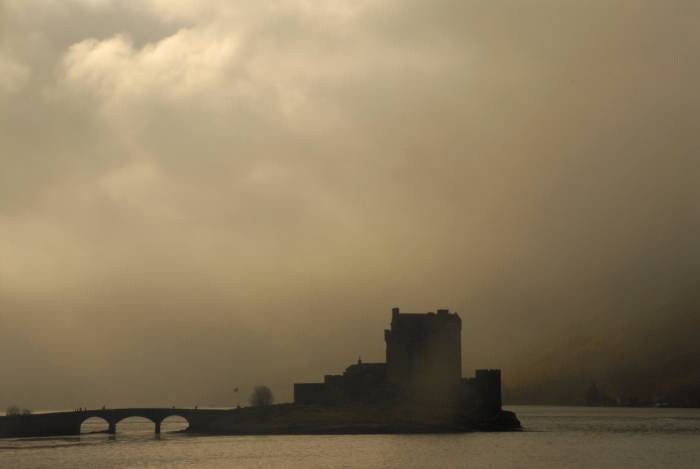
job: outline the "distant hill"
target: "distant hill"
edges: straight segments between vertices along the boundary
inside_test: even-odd
[[[700,342],[697,335],[700,324],[700,314],[696,311],[668,315],[660,314],[641,323],[630,323],[617,327],[613,330],[602,330],[600,334],[559,345],[553,350],[534,359],[526,360],[510,375],[505,390],[505,400],[510,403],[573,404],[584,404],[587,389],[595,382],[603,394],[613,401],[622,404],[638,403],[642,404],[667,403],[673,405],[685,405],[700,406]]]

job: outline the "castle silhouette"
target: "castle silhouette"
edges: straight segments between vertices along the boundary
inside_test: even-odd
[[[399,308],[392,308],[391,329],[383,331],[386,344],[386,363],[363,363],[359,358],[357,363],[347,367],[342,375],[326,375],[321,383],[294,383],[294,403],[300,405],[341,405],[357,403],[374,404],[405,402],[423,406],[456,407],[459,411],[484,414],[497,414],[501,412],[501,371],[497,369],[479,369],[472,378],[462,378],[461,349],[461,317],[456,313],[450,313],[448,309],[438,309],[436,313],[414,314],[402,313]]]

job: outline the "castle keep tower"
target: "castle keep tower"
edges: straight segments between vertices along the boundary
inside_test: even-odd
[[[400,313],[399,308],[392,308],[391,330],[385,330],[387,374],[387,381],[390,385],[405,388],[410,392],[425,396],[446,396],[459,386],[462,380],[461,351],[461,319],[457,313],[451,313],[446,309],[438,309],[437,313],[417,314]]]

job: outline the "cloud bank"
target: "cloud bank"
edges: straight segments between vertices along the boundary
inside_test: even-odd
[[[694,52],[700,33],[700,11],[694,3],[585,2],[379,1],[223,1],[5,0],[0,3],[0,257],[0,365],[12,379],[0,391],[0,403],[55,407],[85,405],[230,403],[232,387],[269,383],[281,399],[289,399],[292,382],[339,370],[360,354],[367,360],[383,359],[382,333],[393,305],[417,312],[448,306],[462,314],[465,374],[475,367],[501,367],[513,387],[607,379],[637,365],[639,372],[616,384],[621,389],[642,385],[637,377],[667,367],[662,359],[697,351],[697,344],[682,332],[698,324],[700,159],[699,98],[700,65]],[[652,337],[654,361],[638,349]],[[610,354],[631,353],[618,367]],[[687,376],[691,361],[673,376]],[[583,360],[582,373],[566,374]]]

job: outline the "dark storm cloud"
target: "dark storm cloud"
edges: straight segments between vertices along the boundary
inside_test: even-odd
[[[42,1],[5,1],[1,6],[0,59],[0,322],[10,338],[0,344],[0,364],[17,378],[0,391],[0,403],[26,399],[28,405],[66,406],[104,402],[230,402],[230,388],[266,382],[283,398],[289,398],[289,382],[340,369],[359,354],[371,360],[382,359],[382,335],[391,305],[421,311],[443,306],[458,310],[464,319],[465,366],[505,367],[506,379],[523,385],[533,373],[556,374],[581,356],[569,344],[586,344],[586,355],[596,362],[611,341],[639,345],[647,326],[671,323],[679,316],[697,324],[698,232],[698,61],[699,9],[691,2],[352,2],[180,2]],[[656,342],[659,353],[669,353],[682,332],[658,326],[666,335]]]

